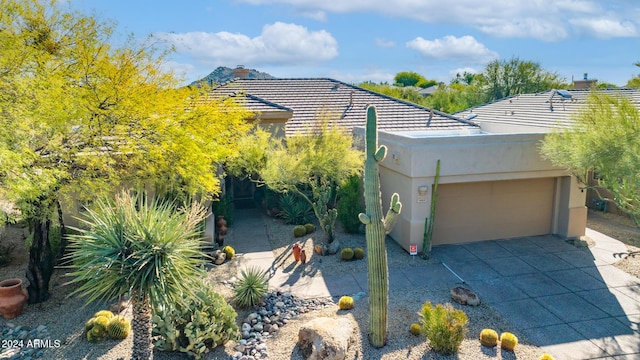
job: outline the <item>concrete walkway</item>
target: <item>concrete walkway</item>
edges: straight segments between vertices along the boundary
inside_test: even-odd
[[[400,291],[407,288],[463,282],[478,293],[480,297],[525,333],[531,341],[559,359],[576,360],[591,359],[622,360],[640,359],[640,280],[612,266],[627,250],[621,242],[587,228],[587,236],[595,241],[595,248],[577,248],[552,235],[454,245],[435,246],[432,253],[443,263],[403,269],[389,269],[390,291]],[[238,210],[235,215],[233,240],[229,242],[236,250],[242,268],[257,266],[269,272],[271,289],[285,291],[303,298],[350,295],[367,290],[367,272],[321,277],[286,273],[274,268],[275,259],[270,247],[261,215],[257,210]]]

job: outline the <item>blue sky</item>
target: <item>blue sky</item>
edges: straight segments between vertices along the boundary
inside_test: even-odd
[[[398,71],[416,71],[428,78],[447,82],[459,71],[479,72],[490,60],[517,58],[539,62],[546,69],[556,72],[570,81],[572,76],[580,80],[586,72],[590,78],[621,85],[640,72],[633,64],[640,61],[640,1],[632,0],[395,0],[187,0],[180,1],[155,0],[69,0],[74,8],[116,21],[118,33],[133,33],[137,38],[151,34],[174,45],[177,52],[171,55],[169,65],[189,82],[203,77],[219,66],[235,67],[238,63],[280,77],[330,77],[347,82],[374,81],[391,81]]]

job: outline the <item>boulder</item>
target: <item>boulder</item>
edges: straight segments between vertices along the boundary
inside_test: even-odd
[[[454,301],[460,304],[464,305],[477,306],[480,304],[480,300],[478,296],[472,291],[466,288],[462,287],[455,287],[451,289],[451,295]]]
[[[350,343],[353,330],[353,326],[349,320],[345,318],[316,318],[303,325],[299,331],[297,344],[304,359],[311,360],[341,360],[345,359]]]

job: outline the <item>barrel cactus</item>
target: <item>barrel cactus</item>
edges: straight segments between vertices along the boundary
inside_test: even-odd
[[[307,233],[307,231],[304,225],[298,225],[293,228],[293,233],[294,237],[301,237],[306,235]]]
[[[504,350],[510,351],[514,351],[515,348],[518,343],[518,338],[513,334],[509,332],[503,332],[500,336],[500,340],[501,348]]]
[[[99,341],[107,337],[109,331],[107,330],[110,319],[108,318],[108,314],[101,312],[95,314],[100,316],[95,316],[88,321],[85,325],[85,329],[87,332],[87,340],[93,342]]]
[[[379,176],[379,162],[383,161],[386,155],[386,146],[378,147],[377,126],[377,114],[374,106],[368,106],[365,133],[365,141],[366,155],[364,177],[364,189],[366,213],[359,213],[359,220],[365,225],[366,234],[368,265],[368,287],[370,291],[370,324],[369,339],[372,346],[378,348],[386,345],[387,335],[388,301],[388,272],[387,255],[385,245],[385,237],[392,229],[396,222],[402,206],[397,193],[392,194],[390,208],[383,218]]]
[[[99,311],[94,314],[94,318],[96,318],[102,316],[108,318],[106,319],[110,319],[114,317],[115,316],[111,311],[107,310],[102,310],[100,311]]]
[[[353,259],[354,255],[354,250],[351,248],[343,248],[341,252],[341,256],[342,260],[347,261],[349,261]]]
[[[363,249],[361,248],[355,248],[353,249],[354,255],[354,259],[359,260],[364,258],[365,254]]]
[[[112,318],[109,322],[107,329],[109,336],[115,339],[125,339],[129,334],[131,327],[130,323],[123,315],[119,315]]]
[[[489,347],[493,347],[497,345],[498,339],[498,334],[495,330],[491,329],[483,329],[480,334],[480,339],[479,337],[480,343],[484,346]]]
[[[308,223],[304,225],[304,226],[306,230],[306,234],[310,234],[314,232],[315,232],[316,228],[314,224]]]
[[[352,297],[348,296],[342,296],[339,300],[338,305],[341,311],[342,310],[348,310],[353,309],[354,305],[354,301]]]
[[[412,323],[409,330],[411,334],[415,336],[419,336],[422,332],[422,327],[421,325],[417,323]]]
[[[224,252],[226,256],[226,259],[230,260],[231,259],[235,256],[235,251],[233,247],[227,245],[222,248],[222,252]]]
[[[555,360],[553,356],[549,354],[546,353],[542,354],[539,358],[539,360]]]

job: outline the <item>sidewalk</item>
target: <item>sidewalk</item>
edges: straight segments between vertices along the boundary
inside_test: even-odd
[[[590,359],[623,360],[640,359],[640,280],[612,266],[627,249],[621,242],[587,228],[587,235],[597,243],[591,248],[577,248],[554,236],[542,236],[434,247],[433,254],[444,263],[404,269],[389,269],[390,292],[408,288],[462,282],[459,277],[485,301],[522,330],[530,340],[559,359],[575,360]],[[283,272],[273,267],[275,259],[272,253],[261,214],[256,209],[236,211],[233,241],[229,242],[236,250],[242,268],[257,266],[269,272],[270,289],[291,293],[300,298],[335,297],[367,291],[367,272],[321,277],[311,277]]]

